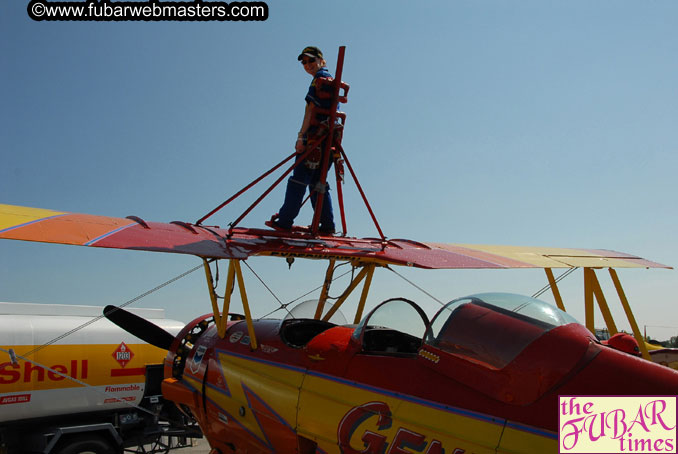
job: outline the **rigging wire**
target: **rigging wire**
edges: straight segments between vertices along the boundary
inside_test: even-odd
[[[445,303],[444,303],[424,289],[405,277],[387,265],[385,268],[392,272],[405,281],[417,289],[431,298],[443,307]],[[556,278],[555,279],[556,284],[565,278],[578,269],[578,267],[574,267],[568,269]],[[533,298],[537,298],[551,288],[551,284],[547,284],[539,290],[534,294],[532,296]]]
[[[203,267],[203,265],[201,264],[145,292],[129,300],[116,308],[115,310],[125,307],[165,287],[170,284],[175,282]],[[23,356],[29,356],[46,347],[53,344],[66,337],[96,322],[105,317],[108,313],[96,317],[51,340],[23,354]]]
[[[253,269],[247,262],[246,260],[241,261],[243,262],[252,273],[276,300],[279,304],[281,308],[287,311],[290,316],[292,316],[291,312],[287,309],[287,305],[285,305],[263,280]]]
[[[28,357],[70,335],[98,321],[116,310],[123,308],[179,280],[203,267],[201,264],[141,294],[136,297],[131,299],[119,306],[114,310],[102,315],[95,317],[73,329],[21,355],[15,353],[13,349],[7,350],[0,347],[0,351],[7,353],[15,359],[20,359],[79,384],[91,389],[97,393],[121,402],[130,407],[137,409],[155,417],[156,414],[144,408],[100,390],[97,387],[60,372],[28,358]]]
[[[578,267],[574,267],[568,269],[556,278],[555,279],[555,283],[556,281],[556,284],[579,268]],[[547,291],[551,288],[551,284],[547,283],[546,285],[532,295],[532,298],[537,298]]]
[[[313,293],[321,289],[325,285],[323,284],[320,285],[311,290],[285,304],[281,303],[279,299],[277,298],[281,306],[277,308],[263,316],[264,319],[281,309],[285,309],[289,312],[287,309],[288,306]],[[352,272],[352,269],[347,271],[336,277],[333,277],[332,282],[339,279]],[[344,264],[336,265],[335,269]]]
[[[344,289],[338,297],[333,297],[329,295],[329,290],[328,292],[327,299],[330,300],[337,300],[343,297],[346,293],[350,287],[354,280],[355,276],[355,271],[357,267],[355,266],[351,266],[351,269],[345,273],[340,276],[341,277],[345,276],[350,270],[351,274],[351,277],[346,289]],[[334,270],[338,269],[341,266],[350,264],[350,262],[343,262],[336,266],[335,266]]]
[[[442,306],[446,304],[416,284],[397,272],[389,266],[384,267],[389,270],[405,281],[431,298],[435,301]]]
[[[287,303],[287,305],[289,305],[307,296],[316,291],[321,289],[325,285],[323,284],[319,286],[306,293]],[[353,273],[353,268],[349,270],[348,270],[340,275],[332,278],[331,282],[333,282],[340,279],[350,273]],[[344,265],[348,263],[348,262],[344,263],[336,266],[335,269],[342,265]],[[333,298],[328,295],[328,299],[339,299],[337,298]]]

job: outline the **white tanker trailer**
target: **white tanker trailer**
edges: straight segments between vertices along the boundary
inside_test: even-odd
[[[0,303],[0,453],[36,452],[62,454],[92,453],[109,454],[121,452],[124,447],[152,444],[162,439],[162,445],[167,445],[168,436],[180,436],[185,444],[185,436],[200,436],[192,426],[187,428],[172,403],[164,404],[159,387],[163,377],[162,365],[166,351],[150,345],[129,334],[104,318],[93,321],[102,315],[102,307],[17,303]],[[175,334],[185,325],[181,322],[165,319],[163,309],[130,309],[134,313]]]

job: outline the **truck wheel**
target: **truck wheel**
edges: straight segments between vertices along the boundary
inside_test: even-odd
[[[76,437],[66,440],[62,443],[60,443],[58,448],[56,449],[55,454],[116,454],[119,452],[107,440],[102,437],[89,435],[91,436],[84,436]]]

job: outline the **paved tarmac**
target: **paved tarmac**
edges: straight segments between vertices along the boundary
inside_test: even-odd
[[[210,450],[207,440],[203,438],[204,439],[193,439],[194,446],[187,448],[183,448],[170,451],[171,453],[182,454],[208,454]]]
[[[209,444],[206,439],[192,439],[193,446],[185,447],[174,447],[169,450],[169,454],[208,454],[210,451]],[[132,453],[149,452],[153,449],[153,445],[147,445],[143,451],[138,447],[133,447],[125,449],[125,453]]]

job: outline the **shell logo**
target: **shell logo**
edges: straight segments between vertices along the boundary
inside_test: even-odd
[[[131,360],[134,356],[134,354],[124,342],[121,343],[112,354],[113,358],[119,363],[123,369]]]

